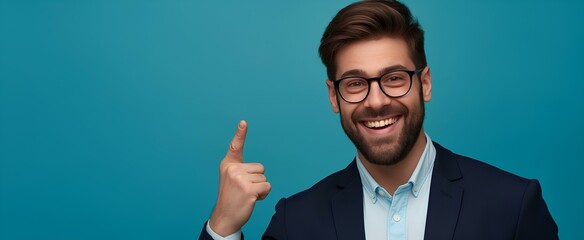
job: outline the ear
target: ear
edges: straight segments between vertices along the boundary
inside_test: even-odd
[[[337,113],[339,112],[339,108],[337,98],[337,94],[334,85],[333,81],[328,79],[327,78],[326,83],[328,89],[329,99],[333,112]]]
[[[427,67],[422,71],[421,76],[422,92],[424,101],[428,103],[431,99],[432,95],[432,79],[429,66],[425,66]]]

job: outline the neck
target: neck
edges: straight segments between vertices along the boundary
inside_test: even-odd
[[[366,160],[361,153],[358,153],[360,160],[374,180],[388,192],[393,195],[399,186],[407,182],[413,173],[425,148],[426,142],[427,140],[423,129],[422,128],[418,136],[414,145],[406,157],[396,164],[390,166],[373,164]]]

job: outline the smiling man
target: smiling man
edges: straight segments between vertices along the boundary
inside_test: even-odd
[[[323,34],[319,51],[327,70],[328,79],[326,83],[332,110],[340,115],[342,127],[355,146],[357,153],[352,162],[344,169],[327,177],[309,189],[279,201],[274,216],[262,239],[508,239],[558,239],[558,229],[545,204],[538,181],[525,179],[476,160],[455,154],[431,140],[423,128],[424,106],[432,98],[432,78],[425,56],[423,31],[406,6],[396,1],[364,1],[349,5],[336,15]],[[248,124],[242,121],[220,166],[221,173],[219,195],[213,214],[200,235],[200,239],[239,239],[243,237],[240,230],[250,217],[256,201],[266,197],[271,188],[264,175],[264,167],[258,163],[243,163],[242,151]]]

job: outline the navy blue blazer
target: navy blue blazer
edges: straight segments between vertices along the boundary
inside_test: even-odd
[[[530,180],[514,175],[482,162],[455,154],[435,142],[436,156],[432,178],[425,230],[425,239],[458,239],[463,240],[474,239],[524,239],[528,240],[541,239],[558,239],[558,229],[542,197],[540,183],[536,180]],[[309,189],[279,201],[276,207],[276,211],[262,239],[295,240],[317,239],[322,240],[334,239],[343,240],[354,240],[365,239],[363,208],[363,192],[360,177],[354,160],[348,167],[325,178]],[[211,239],[204,228],[199,239]]]

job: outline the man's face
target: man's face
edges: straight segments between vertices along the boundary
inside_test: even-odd
[[[355,145],[361,156],[371,163],[381,165],[393,165],[404,159],[410,151],[418,138],[422,136],[422,125],[424,117],[424,102],[431,100],[431,79],[429,68],[425,68],[420,75],[414,75],[410,92],[406,95],[398,98],[390,98],[381,91],[377,81],[371,83],[369,95],[366,99],[358,103],[349,103],[344,101],[337,94],[332,81],[327,81],[330,102],[334,112],[340,113],[341,124],[345,132]],[[347,76],[359,76],[369,78],[379,76],[388,71],[397,69],[414,70],[415,66],[408,53],[408,48],[404,40],[396,38],[385,38],[361,41],[349,45],[339,51],[335,59],[337,66],[336,79]]]

